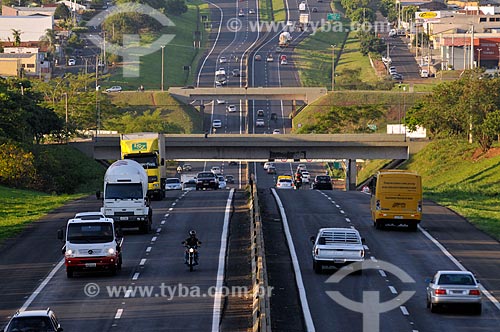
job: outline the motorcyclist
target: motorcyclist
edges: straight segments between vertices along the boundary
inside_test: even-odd
[[[180,173],[182,172],[182,166],[179,165],[177,168],[177,172]]]
[[[298,171],[295,176],[295,185],[297,189],[299,189],[302,183],[302,175],[300,171]]]
[[[196,236],[196,232],[195,230],[191,230],[190,232],[189,230],[189,237],[185,239],[182,243],[183,244],[187,247],[193,247],[196,249],[200,244],[201,246],[201,242]],[[199,264],[198,263],[198,252],[199,251],[195,250],[195,257],[194,255],[195,265]],[[185,254],[185,264],[189,263],[188,262],[188,252],[186,249]]]

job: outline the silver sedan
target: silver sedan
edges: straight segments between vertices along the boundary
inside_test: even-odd
[[[467,271],[438,271],[430,281],[427,287],[427,307],[430,308],[431,312],[436,312],[440,306],[444,305],[459,304],[471,305],[475,314],[481,314],[482,305],[481,292],[479,287],[479,283],[471,272]]]

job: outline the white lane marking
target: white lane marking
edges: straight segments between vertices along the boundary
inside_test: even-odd
[[[286,237],[290,253],[295,274],[296,281],[303,312],[304,319],[306,324],[306,328],[308,332],[314,332],[315,330],[314,324],[308,304],[307,297],[304,284],[302,278],[300,266],[296,252],[294,246],[293,241],[290,230],[288,224],[287,219],[283,205],[275,189],[273,188],[271,189],[279,208]]]
[[[164,225],[166,221],[167,220],[162,220],[161,223],[161,225]]]
[[[139,264],[140,266],[144,266],[146,262],[146,259],[141,259],[140,263]]]
[[[175,206],[177,201],[175,202],[173,202],[171,206],[174,207]]]
[[[384,277],[388,277],[387,276],[384,270],[378,270],[379,274],[383,277],[386,278]]]
[[[341,215],[342,214],[344,214],[346,213],[342,210],[340,210]]]
[[[370,257],[370,258],[372,261],[377,262],[377,259],[373,256]]]
[[[164,216],[165,218],[169,217],[169,214],[165,214]]]
[[[128,289],[125,293],[124,298],[129,298],[132,292],[132,289]]]
[[[140,273],[135,273],[133,277],[132,276],[132,280],[138,280],[138,279],[140,275]]]
[[[398,294],[397,289],[396,291],[395,287],[391,286],[388,286],[388,287],[392,294]]]
[[[220,13],[220,17],[219,26],[215,40],[212,47],[207,55],[204,59],[197,76],[197,86],[199,86],[200,82],[201,75],[206,62],[214,50],[217,45],[220,36],[221,30],[223,26],[222,22],[224,17],[222,9],[217,5],[209,1],[206,1],[211,4],[218,9],[219,9]]]
[[[117,309],[117,311],[115,315],[115,318],[113,319],[120,319],[123,313],[123,310],[125,309]]]
[[[149,247],[147,247],[146,252],[149,252],[147,253],[151,252],[152,248],[151,246]]]
[[[171,206],[168,210],[168,211],[172,211],[173,209]]]
[[[228,197],[225,210],[224,219],[223,229],[221,237],[221,243],[219,253],[219,262],[217,274],[216,285],[216,290],[214,298],[213,312],[212,323],[212,332],[219,332],[220,323],[222,307],[221,308],[222,298],[222,288],[224,279],[225,265],[225,260],[227,247],[229,220],[230,215],[231,211],[231,203],[233,198],[234,190],[235,189],[231,189]]]
[[[467,271],[467,269],[441,244],[429,233],[419,225],[418,224],[418,229],[430,240],[456,265],[459,269],[463,271]],[[493,303],[498,310],[500,310],[500,302],[485,288],[480,283],[479,287],[484,295]]]
[[[154,236],[151,240],[151,242],[155,242],[157,240],[157,236]]]
[[[345,220],[350,223],[351,222],[350,218],[347,218],[346,216]]]
[[[162,230],[163,229],[159,227],[158,229],[157,227],[156,233],[160,233]]]
[[[340,205],[336,204],[334,205],[338,208],[340,208]],[[332,203],[334,203],[333,201]]]
[[[403,315],[408,316],[409,314],[409,313],[405,306],[400,306],[400,309],[403,314]]]
[[[57,272],[64,264],[64,258],[58,262],[58,263],[51,271],[47,276],[37,288],[29,297],[25,302],[21,308],[20,307],[19,311],[25,311],[34,300],[41,292],[48,283],[54,276]]]

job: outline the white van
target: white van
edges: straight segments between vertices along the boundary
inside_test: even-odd
[[[423,78],[427,78],[429,77],[429,73],[427,69],[421,69],[420,72],[420,77]]]

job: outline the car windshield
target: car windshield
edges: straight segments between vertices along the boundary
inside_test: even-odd
[[[467,274],[442,274],[439,279],[439,284],[442,285],[475,285],[475,283],[471,275]]]
[[[180,183],[180,180],[178,179],[167,179],[167,183],[172,184],[176,184]]]
[[[8,328],[6,332],[22,331],[39,332],[49,332],[55,331],[51,324],[49,317],[15,317],[10,323]]]
[[[199,173],[197,177],[199,178],[203,178],[210,177],[210,178],[214,177],[214,174],[211,172],[202,172],[204,173]]]
[[[155,154],[142,154],[140,155],[136,154],[134,155],[128,155],[123,158],[125,159],[129,159],[133,160],[137,162],[143,166],[143,168],[147,169],[158,168],[157,157]]]
[[[86,223],[82,224],[76,223],[68,225],[67,236],[67,240],[72,243],[104,243],[113,241],[113,228],[111,223],[97,223]]]
[[[114,184],[107,184],[105,188],[105,192],[104,197],[106,199],[142,199],[143,197],[142,185],[139,183],[118,183]]]
[[[317,176],[316,180],[319,181],[328,181],[330,180],[329,176]]]

